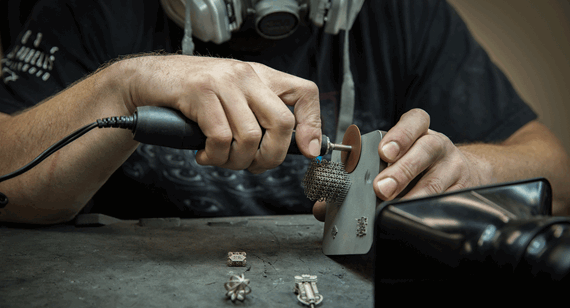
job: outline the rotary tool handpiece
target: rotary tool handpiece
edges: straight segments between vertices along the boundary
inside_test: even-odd
[[[95,128],[119,128],[128,129],[133,132],[133,139],[143,143],[181,149],[200,150],[205,148],[206,138],[198,125],[184,116],[181,112],[167,108],[146,106],[138,108],[132,116],[121,116],[102,118],[77,130],[54,144],[24,166],[10,173],[0,176],[0,182],[8,180],[28,171],[54,153],[68,144]],[[322,135],[321,156],[325,155],[333,150],[351,151],[351,146],[331,143],[327,136]],[[301,154],[296,142],[294,132],[287,154]],[[0,192],[0,209],[8,204],[8,197]]]
[[[144,143],[181,149],[200,150],[205,148],[206,137],[196,122],[194,122],[186,117],[179,111],[162,107],[144,106],[146,107],[138,107],[135,113],[133,114],[135,126],[132,130],[134,135],[134,140]],[[325,155],[332,150],[351,150],[345,146],[332,144],[327,136],[322,135],[321,151],[320,155]],[[288,150],[287,154],[301,154],[296,142],[294,132]]]

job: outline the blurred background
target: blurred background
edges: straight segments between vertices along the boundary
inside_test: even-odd
[[[570,59],[566,56],[570,54],[570,0],[448,0],[465,20],[475,37],[487,51],[493,60],[507,75],[522,98],[533,107],[539,115],[539,120],[550,128],[562,141],[566,149],[570,154],[570,83]],[[14,41],[30,9],[37,0],[0,0],[0,34],[4,50]]]
[[[475,37],[487,51],[492,59],[505,73],[521,96],[539,115],[539,120],[550,128],[564,144],[566,151],[570,153],[570,14],[570,0],[447,0],[464,19]]]

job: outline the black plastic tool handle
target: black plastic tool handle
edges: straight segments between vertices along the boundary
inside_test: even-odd
[[[146,107],[138,107],[134,114],[135,126],[133,130],[134,139],[140,142],[150,144],[181,149],[200,150],[205,148],[206,137],[201,130],[197,123],[187,118],[179,111],[162,107],[144,106]],[[295,139],[295,133],[293,133],[287,154],[301,154]],[[328,138],[323,134],[321,148],[321,155],[326,154],[328,145],[327,142]]]

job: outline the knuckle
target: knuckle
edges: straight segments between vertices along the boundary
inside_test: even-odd
[[[436,159],[440,159],[444,156],[449,157],[449,154],[453,153],[455,147],[449,138],[445,135],[441,133],[430,131],[430,134],[425,135],[421,138],[422,142],[420,143],[423,149],[427,154]]]
[[[282,130],[293,130],[295,126],[296,121],[294,115],[287,109],[282,112],[281,112],[277,118],[274,122],[275,125],[277,129]]]
[[[205,92],[208,93],[213,91],[213,86],[216,82],[215,78],[212,75],[203,73],[204,74],[201,74],[191,81],[192,85],[182,85],[183,88],[186,89],[194,87],[198,89],[200,93],[201,92]],[[186,82],[183,79],[182,82]]]
[[[236,60],[232,60],[230,65],[232,69],[233,74],[237,77],[239,78],[246,77],[256,74],[255,70],[251,64],[250,63]]]
[[[400,135],[398,139],[401,140],[402,144],[405,145],[411,146],[416,140],[415,141],[415,137],[412,131],[405,129],[404,129],[400,131]]]
[[[451,167],[457,170],[463,174],[469,175],[470,170],[467,167],[466,163],[461,155],[451,155],[449,158],[449,163]]]
[[[420,119],[425,122],[430,123],[430,115],[424,110],[420,108],[414,108],[404,114],[405,115],[407,116],[411,116],[415,118]]]
[[[232,132],[228,127],[227,129],[223,129],[219,130],[214,134],[212,136],[208,136],[214,144],[221,146],[225,146],[229,144],[233,141],[233,136]]]
[[[408,161],[401,161],[399,165],[399,170],[403,176],[403,180],[405,181],[397,181],[400,183],[407,183],[413,180],[418,174],[419,173],[415,164]]]
[[[313,127],[321,129],[324,125],[323,126],[323,121],[320,115],[321,114],[314,114],[314,115],[307,117],[306,121],[304,122],[309,125],[311,126],[309,127]]]
[[[250,141],[248,142],[253,142],[257,144],[263,135],[259,126],[255,126],[248,130],[246,134],[246,140]]]
[[[239,136],[239,142],[243,143],[247,146],[258,145],[262,137],[262,133],[260,128],[257,126],[249,129],[243,133]]]
[[[425,190],[428,195],[429,195],[437,194],[442,192],[446,189],[445,188],[441,179],[437,178],[430,178],[425,180]]]
[[[453,185],[453,189],[456,190],[460,190],[469,188],[469,184],[468,186],[467,183],[463,181],[459,181]]]
[[[303,84],[303,88],[304,92],[318,95],[319,91],[317,84],[314,82],[309,80],[305,80],[305,81]]]
[[[445,139],[440,136],[433,134],[435,135],[427,135],[422,137],[421,139],[420,146],[421,144],[423,150],[431,157],[436,157],[436,158],[440,157],[446,147],[446,143]]]
[[[322,129],[323,125],[322,118],[321,120],[320,114],[314,114],[307,116],[304,118],[302,123],[296,123],[296,128],[297,132],[303,131],[303,132],[308,130],[308,131],[312,132],[313,129]]]
[[[313,102],[314,103],[318,104],[319,100],[319,90],[317,84],[312,81],[303,79],[295,86],[294,91],[300,94],[299,96],[303,102],[307,105],[302,108],[310,108]]]
[[[255,70],[256,69],[261,69],[263,70],[270,69],[269,67],[261,63],[257,62],[243,62],[246,63],[252,68]],[[237,61],[239,60],[235,60],[233,61]]]

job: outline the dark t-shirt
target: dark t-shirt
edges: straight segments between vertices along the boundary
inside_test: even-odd
[[[376,1],[366,1],[350,33],[350,58],[356,91],[354,121],[363,134],[377,129],[387,130],[395,124],[403,113],[413,108],[422,108],[431,115],[431,129],[445,134],[454,142],[497,142],[505,139],[526,123],[536,118],[535,114],[519,97],[503,74],[474,40],[458,14],[444,1]],[[179,52],[184,31],[166,17],[158,1],[114,0],[81,1],[71,0],[44,0],[36,6],[16,44],[9,49],[3,62],[3,84],[0,90],[0,112],[12,113],[34,105],[65,88],[109,61],[125,55],[156,51]],[[301,181],[309,161],[305,158],[290,155],[280,167],[259,175],[207,166],[199,166],[195,161],[193,152],[141,144],[135,153],[109,180],[94,198],[93,212],[101,212],[121,218],[173,216],[188,217],[309,213],[313,204],[304,196]],[[234,33],[230,42],[219,45],[194,40],[197,54],[232,58],[262,63],[279,70],[314,81],[319,87],[324,133],[334,141],[342,78],[342,37],[325,34],[323,30],[306,21],[293,35],[278,41],[263,40],[246,23],[240,32]]]

